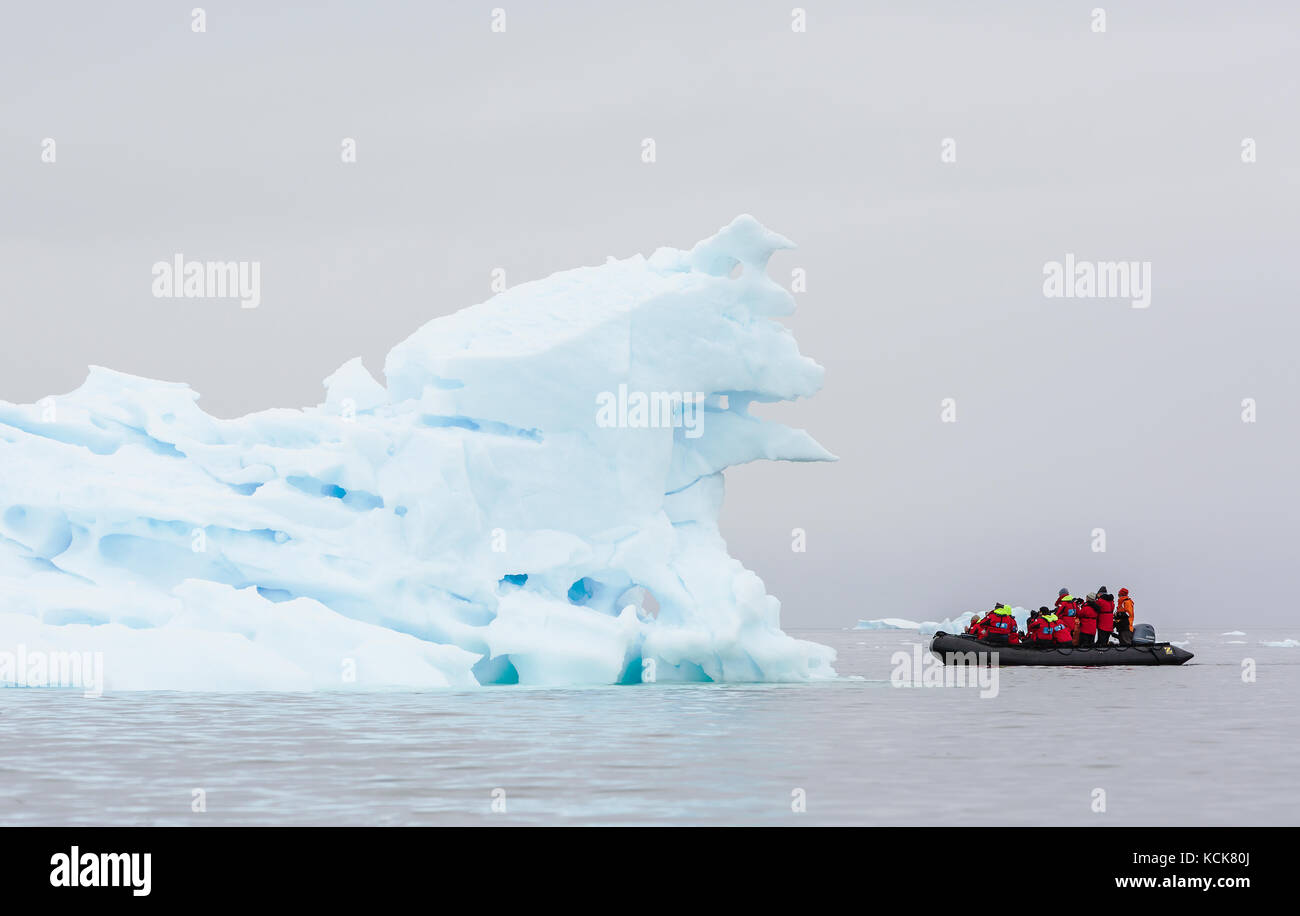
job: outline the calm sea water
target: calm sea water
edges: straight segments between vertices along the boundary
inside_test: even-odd
[[[916,633],[818,630],[795,633],[836,647],[840,674],[862,678],[821,685],[655,685],[574,690],[499,688],[451,692],[276,694],[119,694],[91,700],[69,691],[0,689],[0,824],[216,825],[635,824],[1299,824],[1300,794],[1295,791],[1295,701],[1300,688],[1300,650],[1259,646],[1298,633],[1172,634],[1198,656],[1182,668],[1001,669],[997,698],[980,699],[978,687],[891,687],[891,654],[918,641]],[[1258,663],[1255,683],[1242,682],[1244,658]],[[206,813],[191,811],[195,788],[204,790]],[[505,813],[493,813],[493,791],[504,790]],[[1095,789],[1105,790],[1105,813],[1093,812]],[[807,811],[791,810],[800,789]]]

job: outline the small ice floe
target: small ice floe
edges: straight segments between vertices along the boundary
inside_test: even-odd
[[[916,630],[921,625],[917,622],[901,618],[883,618],[871,620],[859,620],[855,628],[861,630]]]
[[[1295,648],[1300,647],[1300,641],[1293,639],[1287,639],[1280,641],[1261,641],[1260,645],[1265,647],[1278,648]]]
[[[1237,630],[1225,632],[1220,634],[1222,636],[1243,636],[1247,635],[1245,632]]]

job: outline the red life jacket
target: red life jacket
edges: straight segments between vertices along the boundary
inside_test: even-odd
[[[1060,641],[1058,634],[1065,634],[1066,641],[1069,641],[1068,628],[1060,619],[1049,621],[1040,617],[1039,624],[1035,637],[1037,641],[1046,642],[1055,642]]]
[[[1097,631],[1098,617],[1097,609],[1090,604],[1085,603],[1079,610],[1080,626],[1080,632],[1085,635],[1095,635]]]
[[[1112,601],[1101,597],[1096,598],[1098,623],[1097,621],[1097,626],[1099,630],[1108,632],[1113,631],[1113,619],[1114,605]]]
[[[997,614],[990,612],[984,619],[982,623],[983,636],[996,635],[1008,636],[1016,630],[1016,623],[1012,614]]]

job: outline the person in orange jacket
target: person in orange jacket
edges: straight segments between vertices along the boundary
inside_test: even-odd
[[[1116,632],[1121,645],[1133,645],[1134,604],[1127,588],[1120,588],[1115,611]]]

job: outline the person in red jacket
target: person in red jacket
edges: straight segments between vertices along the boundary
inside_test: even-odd
[[[1032,640],[1036,646],[1044,647],[1056,644],[1059,638],[1057,633],[1067,633],[1067,628],[1057,615],[1042,607],[1033,621]]]
[[[1044,622],[1040,630],[1040,635],[1044,641],[1057,645],[1070,645],[1072,641],[1068,625],[1057,615],[1049,613],[1043,617]]]
[[[981,616],[974,612],[964,632],[977,638],[981,637]]]
[[[1077,636],[1067,624],[1056,634],[1056,640],[1059,645],[1072,646]],[[1060,622],[1065,623],[1063,617]]]
[[[1096,643],[1097,623],[1097,607],[1093,602],[1090,595],[1090,600],[1086,602],[1076,599],[1078,611],[1080,631],[1078,645],[1082,647],[1091,647]]]
[[[1097,627],[1098,631],[1096,645],[1101,646],[1107,646],[1113,634],[1114,626],[1114,598],[1103,584],[1096,594],[1096,602],[1098,613]]]
[[[1017,625],[1010,608],[999,602],[984,618],[981,622],[982,639],[993,644],[1009,644],[1011,635],[1017,632]]]
[[[1075,600],[1067,588],[1060,588],[1055,604],[1055,612],[1059,617],[1064,606],[1073,606]]]
[[[1074,598],[1069,598],[1071,600],[1057,604],[1056,614],[1066,626],[1069,637],[1069,642],[1074,645],[1078,645],[1080,620],[1077,606],[1074,602]]]
[[[1046,613],[1046,608],[1044,607],[1037,611],[1031,611],[1026,624],[1026,636],[1025,640],[1028,644],[1035,645],[1039,643],[1039,632],[1043,622],[1043,614]]]

